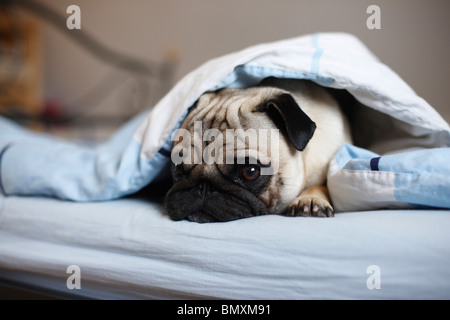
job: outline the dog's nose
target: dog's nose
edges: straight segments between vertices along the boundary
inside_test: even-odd
[[[210,183],[204,181],[200,183],[199,182],[198,189],[199,195],[203,200],[209,191],[210,191],[211,187]]]

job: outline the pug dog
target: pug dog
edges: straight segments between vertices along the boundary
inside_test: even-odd
[[[330,161],[342,144],[351,141],[349,124],[337,101],[326,89],[311,81],[268,78],[257,86],[244,89],[226,89],[204,93],[190,110],[180,127],[184,134],[174,139],[173,159],[177,158],[172,167],[173,184],[165,196],[164,203],[170,218],[174,220],[187,220],[201,223],[210,222],[222,222],[269,214],[280,214],[290,216],[333,217],[334,213],[326,186],[326,177]],[[213,154],[214,161],[202,158],[211,145],[215,146]]]

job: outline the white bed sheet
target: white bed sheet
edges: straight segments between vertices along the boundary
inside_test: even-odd
[[[441,210],[388,210],[337,214],[335,218],[294,218],[278,216],[264,216],[223,223],[201,224],[184,221],[174,222],[169,219],[160,203],[137,198],[127,198],[108,202],[76,203],[47,198],[31,197],[0,197],[0,279],[17,282],[64,294],[71,294],[90,298],[113,299],[121,298],[166,299],[444,299],[450,299],[450,212]],[[65,283],[70,274],[66,273],[68,265],[79,265],[81,272],[81,289],[68,289]],[[366,281],[372,282],[374,276],[382,289],[369,289]],[[379,274],[367,273],[367,268],[372,265],[379,267]]]

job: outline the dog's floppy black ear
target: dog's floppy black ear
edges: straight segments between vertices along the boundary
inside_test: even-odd
[[[302,151],[312,137],[316,128],[316,124],[306,115],[290,94],[285,93],[261,105],[257,110],[266,112],[267,114],[278,128],[285,134],[290,142],[294,145],[297,150]]]

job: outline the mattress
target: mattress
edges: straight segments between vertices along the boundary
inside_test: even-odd
[[[450,232],[450,212],[446,210],[382,210],[338,213],[335,217],[326,219],[297,217],[263,216],[222,223],[199,224],[191,222],[170,220],[158,198],[141,195],[111,201],[79,203],[41,197],[0,196],[0,281],[31,287],[61,296],[103,299],[357,299],[450,299]],[[78,277],[78,289],[74,284],[74,276]]]

